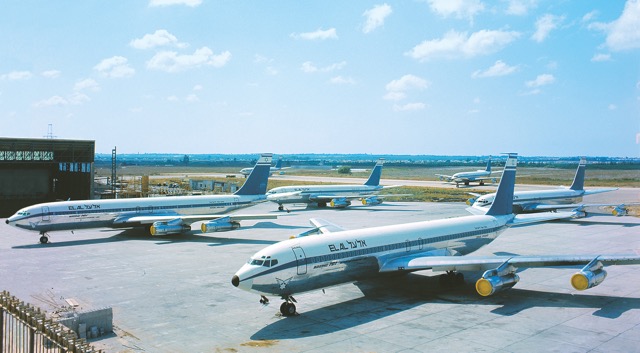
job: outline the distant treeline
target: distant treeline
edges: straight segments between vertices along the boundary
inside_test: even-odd
[[[371,168],[379,158],[385,158],[385,165],[391,167],[464,167],[483,168],[490,156],[443,156],[421,155],[412,156],[404,155],[385,155],[379,156],[362,154],[348,155],[320,155],[310,154],[308,155],[275,155],[274,159],[282,157],[284,167],[322,166],[321,165],[334,167],[347,166],[354,168]],[[186,154],[123,154],[117,156],[117,164],[121,166],[160,166],[243,167],[255,165],[259,154],[251,155]],[[580,158],[576,156],[564,157],[533,157],[519,156],[519,166],[528,167],[571,169],[575,168]],[[587,157],[590,169],[623,169],[627,170],[636,168],[640,169],[640,158],[602,157]],[[96,167],[111,167],[111,154],[96,154],[95,159]],[[503,165],[505,156],[493,156],[492,161],[492,166],[499,167]]]

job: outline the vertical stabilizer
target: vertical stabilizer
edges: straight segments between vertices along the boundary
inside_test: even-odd
[[[488,161],[487,164],[486,169],[484,169],[488,172],[491,172],[491,156],[490,156]]]
[[[260,158],[249,175],[246,181],[240,189],[233,194],[237,195],[264,195],[266,194],[268,179],[269,178],[272,159],[272,154],[262,154]]]
[[[368,179],[364,184],[364,185],[371,186],[378,186],[380,182],[381,175],[383,163],[384,163],[384,159],[380,158],[374,167]]]
[[[584,181],[586,165],[586,159],[585,157],[581,157],[572,185],[570,187],[571,190],[582,191],[584,188]]]
[[[277,161],[275,165],[275,169],[278,170],[282,168],[282,157],[280,157]]]
[[[496,216],[512,214],[513,212],[513,203],[515,179],[516,175],[517,157],[517,153],[508,153],[508,157],[505,166],[493,203],[486,214]]]

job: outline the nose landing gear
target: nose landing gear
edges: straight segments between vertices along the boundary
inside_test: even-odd
[[[280,311],[283,316],[288,317],[293,316],[297,314],[296,307],[294,303],[296,303],[296,300],[291,296],[281,298],[285,300],[286,301],[282,303],[280,307]]]

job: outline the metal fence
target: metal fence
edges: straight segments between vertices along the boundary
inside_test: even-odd
[[[6,290],[0,293],[0,353],[30,353],[49,352],[92,353],[99,353],[103,350],[97,350],[87,343],[85,339],[78,339],[76,333],[62,325],[50,319],[39,309],[12,296]]]

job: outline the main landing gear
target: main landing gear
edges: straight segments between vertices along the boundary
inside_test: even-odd
[[[296,307],[294,303],[296,303],[296,301],[292,296],[282,297],[286,301],[282,303],[280,307],[280,311],[283,316],[288,317],[296,315]]]
[[[439,281],[441,285],[448,287],[452,287],[462,285],[465,283],[464,280],[464,276],[462,273],[454,271],[447,271],[446,274],[441,274],[439,278]]]
[[[41,232],[40,235],[41,235],[39,240],[41,244],[47,244],[49,241],[49,237],[46,232]]]

